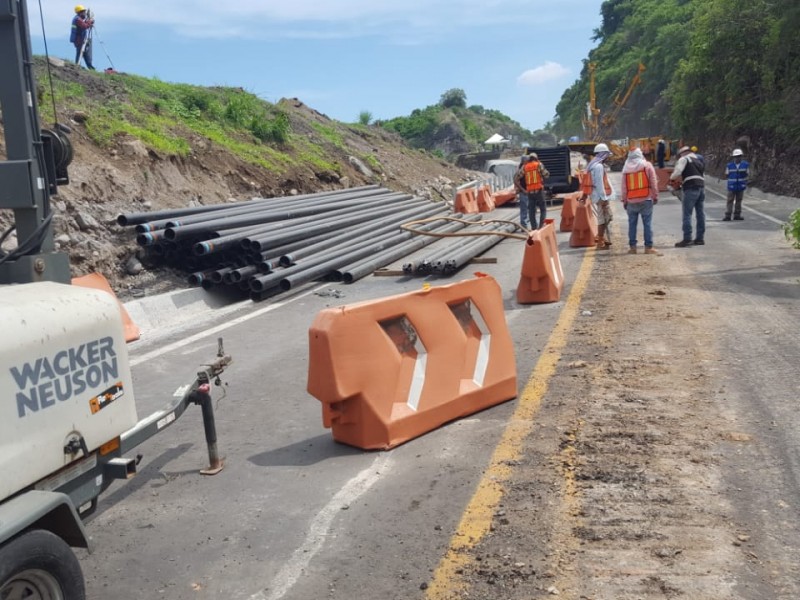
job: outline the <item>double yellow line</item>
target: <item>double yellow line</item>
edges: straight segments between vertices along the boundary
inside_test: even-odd
[[[522,443],[532,430],[535,416],[538,411],[575,320],[593,268],[595,252],[587,252],[560,317],[518,401],[518,405],[493,454],[490,463],[469,503],[451,540],[448,551],[439,564],[426,591],[426,598],[430,600],[445,600],[459,597],[458,593],[464,590],[465,584],[460,575],[474,560],[469,550],[477,546],[490,529],[495,510],[504,496],[506,485],[511,475],[513,462],[521,459]]]

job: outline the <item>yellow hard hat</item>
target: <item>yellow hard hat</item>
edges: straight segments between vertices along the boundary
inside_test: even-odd
[[[87,9],[82,5],[76,5],[74,9],[74,12],[77,14],[85,11]]]

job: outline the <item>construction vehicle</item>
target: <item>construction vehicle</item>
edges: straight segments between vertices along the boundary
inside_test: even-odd
[[[594,62],[590,62],[587,67],[589,74],[589,100],[586,107],[586,114],[582,119],[586,140],[577,142],[572,142],[568,144],[573,150],[585,154],[590,153],[595,144],[599,142],[604,142],[608,145],[612,155],[608,163],[611,168],[620,167],[624,161],[627,154],[627,148],[623,145],[609,139],[613,131],[622,110],[630,99],[634,90],[642,83],[642,75],[646,68],[644,64],[640,62],[637,69],[624,93],[618,92],[615,96],[613,102],[613,108],[603,114],[597,106],[596,99],[595,74],[598,65]]]
[[[138,459],[125,456],[144,441],[167,428],[181,416],[190,403],[201,405],[209,457],[208,475],[221,471],[210,389],[231,361],[219,343],[217,357],[198,371],[196,378],[178,391],[164,409],[138,422],[121,314],[116,298],[106,292],[70,285],[69,257],[54,251],[50,197],[69,182],[68,169],[73,154],[65,128],[40,129],[25,0],[9,0],[0,4],[0,96],[7,160],[0,160],[0,208],[13,210],[13,226],[0,236],[0,246],[15,227],[18,241],[17,249],[0,253],[0,321],[4,329],[0,341],[0,595],[1,599],[83,600],[85,596],[82,569],[70,547],[92,548],[82,520],[96,509],[99,495],[116,479],[128,479],[136,473]]]

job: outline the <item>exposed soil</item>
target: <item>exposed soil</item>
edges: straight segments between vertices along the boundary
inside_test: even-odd
[[[247,200],[256,197],[269,198],[339,189],[377,183],[389,188],[439,201],[452,200],[454,186],[474,178],[474,173],[456,166],[427,152],[413,150],[398,136],[379,127],[357,128],[335,122],[296,99],[283,99],[279,104],[290,118],[292,135],[309,140],[330,152],[329,161],[338,165],[338,173],[307,166],[290,168],[278,173],[249,164],[207,139],[195,134],[188,138],[192,150],[189,157],[163,156],[133,137],[117,137],[110,147],[99,147],[86,134],[86,121],[93,116],[68,106],[58,107],[60,119],[72,128],[70,139],[76,153],[69,170],[70,184],[59,188],[59,195],[53,199],[56,214],[55,233],[57,249],[69,253],[74,276],[96,271],[103,274],[121,298],[134,294],[151,294],[185,285],[185,274],[163,270],[132,275],[127,265],[137,250],[132,229],[119,227],[114,220],[119,214]],[[98,101],[121,98],[124,91],[108,77],[55,61],[53,72],[56,78],[83,85],[88,98]],[[343,144],[335,145],[320,137],[313,123],[337,127],[342,134]],[[0,211],[0,232],[10,224],[11,214]],[[7,249],[16,247],[17,242],[13,234],[3,247]],[[357,157],[367,155],[376,159],[366,166]],[[0,127],[0,158],[5,158],[4,141]]]
[[[660,257],[614,255],[599,255],[590,287],[536,423],[515,466],[504,499],[495,514],[491,531],[477,546],[462,576],[469,589],[453,598],[524,600],[557,596],[574,599],[608,600],[658,598],[724,599],[742,596],[735,591],[736,578],[759,560],[748,546],[750,535],[731,518],[733,512],[721,481],[720,442],[748,443],[749,436],[725,429],[717,404],[722,390],[713,389],[709,369],[718,361],[710,341],[714,326],[686,289],[666,289],[659,282],[676,273],[689,277],[685,262]]]

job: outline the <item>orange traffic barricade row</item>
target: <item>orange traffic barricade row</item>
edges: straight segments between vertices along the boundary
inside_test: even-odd
[[[491,190],[489,186],[483,186],[478,189],[477,198],[477,204],[480,212],[492,212],[495,208],[495,204]]]
[[[493,200],[496,207],[501,206],[505,204],[516,200],[517,194],[513,186],[499,190],[493,194]]]
[[[120,303],[105,277],[98,273],[90,273],[90,274],[75,278],[71,280],[72,285],[105,291],[114,297],[117,301],[122,319],[126,343],[140,339],[141,333],[139,327],[133,322],[123,304]]]
[[[574,223],[576,205],[582,194],[581,192],[575,192],[571,193],[556,196],[563,199],[560,224],[560,231],[564,232],[568,232],[572,231]]]
[[[517,303],[526,304],[555,302],[559,300],[564,282],[564,277],[559,254],[554,224],[551,219],[545,219],[545,226],[540,229],[530,232],[525,244],[525,250],[521,270],[521,274],[517,290]]]
[[[308,392],[322,402],[323,425],[331,430],[336,441],[365,449],[389,449],[451,421],[514,398],[517,386],[513,343],[506,323],[501,288],[493,278],[481,277],[440,287],[324,310],[317,315],[309,331],[309,349]]]
[[[465,214],[475,214],[479,212],[476,190],[473,188],[466,188],[468,189],[459,190],[456,194],[454,205],[454,212]]]
[[[669,183],[669,179],[674,169],[671,167],[666,167],[664,168],[656,168],[656,172],[658,180],[658,192],[666,192]]]
[[[594,213],[591,201],[587,199],[585,202],[577,202],[575,209],[575,215],[572,232],[570,238],[570,247],[584,247],[595,246],[598,233],[597,219]]]

